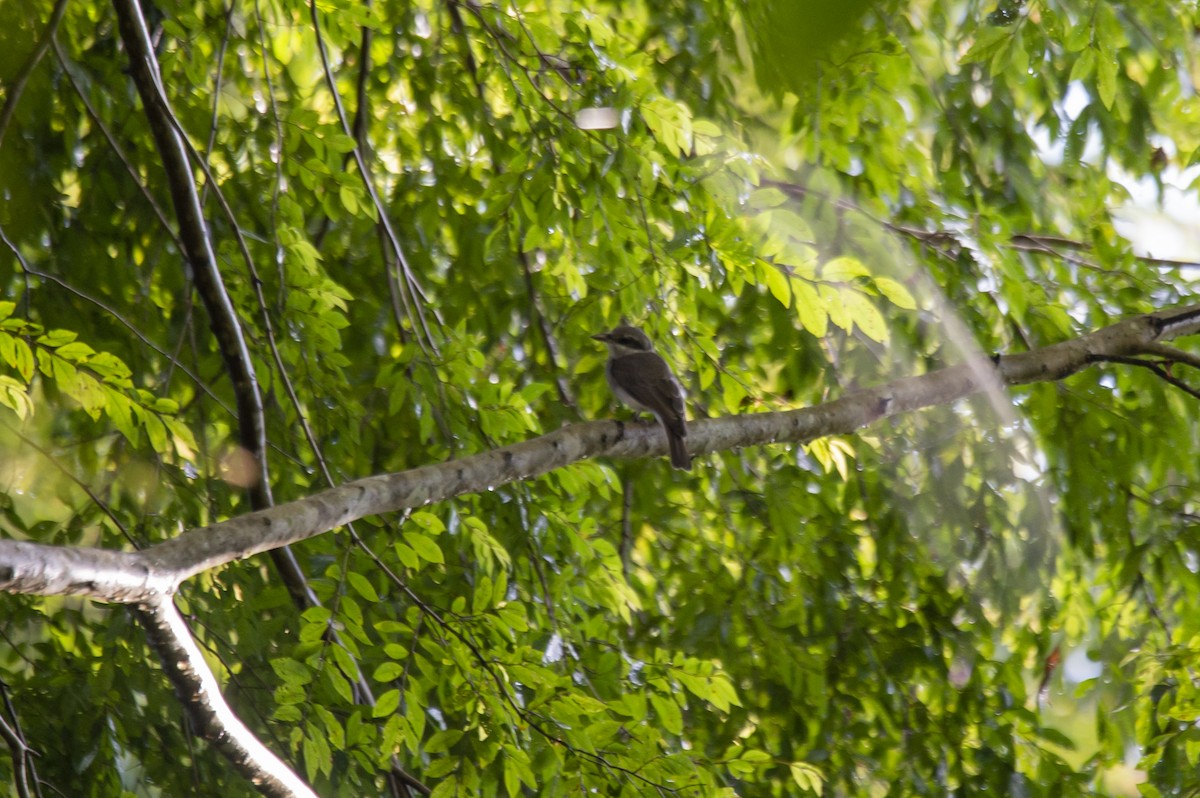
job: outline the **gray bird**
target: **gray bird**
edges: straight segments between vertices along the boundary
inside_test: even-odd
[[[620,401],[636,410],[652,413],[662,425],[668,441],[671,463],[676,468],[689,471],[691,463],[685,440],[687,433],[685,417],[684,392],[665,360],[654,351],[653,344],[643,331],[633,326],[621,325],[609,332],[590,336],[607,344],[610,356],[606,366],[606,376],[611,389]]]

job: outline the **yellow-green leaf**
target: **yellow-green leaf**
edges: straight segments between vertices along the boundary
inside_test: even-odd
[[[788,278],[774,265],[767,263],[763,263],[760,270],[764,281],[772,295],[785,307],[791,304],[791,295]]]
[[[1116,96],[1117,82],[1119,63],[1116,53],[1109,50],[1104,50],[1099,53],[1096,62],[1097,70],[1096,74],[1099,97],[1106,109],[1111,109]]]
[[[824,782],[824,776],[819,769],[806,763],[790,763],[789,768],[793,779],[800,788],[814,793],[819,796],[823,794]]]
[[[845,290],[840,293],[851,320],[866,336],[878,342],[883,343],[887,342],[889,338],[887,326],[882,315],[869,298],[860,292],[849,290]]]
[[[50,348],[57,348],[75,340],[79,336],[75,332],[63,329],[53,329],[46,332],[37,338],[37,343]]]
[[[7,376],[0,375],[0,404],[10,408],[23,420],[33,413],[34,406],[32,400],[27,393],[23,384]]]
[[[30,348],[24,339],[16,338],[13,341],[13,359],[11,364],[15,367],[24,380],[28,382],[32,379],[34,372],[34,358]]]
[[[440,518],[432,513],[424,511],[413,512],[409,519],[413,523],[420,527],[425,531],[433,535],[437,535],[445,531],[445,526]]]
[[[404,566],[416,570],[420,568],[420,560],[413,548],[403,543],[398,542],[393,546],[398,558]]]
[[[845,256],[830,259],[820,269],[820,279],[832,282],[845,282],[858,277],[869,276],[870,272],[862,262],[856,258]]]
[[[877,288],[883,296],[887,298],[892,304],[904,309],[912,310],[916,308],[916,302],[906,286],[891,277],[877,277],[874,281]]]
[[[852,327],[852,323],[842,298],[842,291],[835,286],[822,283],[818,288],[821,301],[830,321],[838,328],[849,331]]]
[[[796,311],[801,324],[812,335],[822,337],[827,333],[829,317],[824,304],[812,284],[803,280],[793,280],[792,285],[796,303]]]
[[[163,454],[169,453],[171,447],[168,437],[166,427],[157,415],[149,411],[141,411],[141,418],[142,424],[146,431],[150,444],[154,451]]]

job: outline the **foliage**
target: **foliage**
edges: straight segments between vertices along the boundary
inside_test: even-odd
[[[1196,4],[922,0],[828,13],[829,4],[624,3],[212,2],[145,4],[172,108],[206,169],[195,168],[223,276],[250,340],[267,406],[274,497],[283,502],[347,479],[476,453],[611,411],[601,351],[586,338],[625,317],[645,327],[688,386],[692,415],[719,416],[798,406],[958,360],[973,341],[986,351],[1021,351],[1184,300],[1196,287],[1187,268],[1139,257],[1116,224],[1131,185],[1180,173],[1198,153]],[[300,611],[263,557],[192,579],[178,599],[241,717],[324,795],[377,795],[393,757],[435,795],[719,795],[1130,794],[1133,763],[1148,795],[1196,791],[1197,639],[1195,402],[1142,369],[1111,365],[997,400],[924,413],[851,437],[703,456],[685,476],[659,462],[579,463],[529,482],[312,539],[295,551],[322,605]],[[0,134],[0,364],[0,524],[8,537],[107,547],[142,546],[245,511],[231,387],[181,253],[161,162],[131,82],[111,6],[68,3],[47,54],[15,87],[48,27],[45,3],[9,0],[0,5],[0,76],[14,115]],[[243,795],[253,792],[208,745],[196,740],[128,612],[60,598],[0,597],[0,679],[51,793]],[[617,129],[580,129],[574,115],[592,106],[617,109]],[[1055,666],[1071,655],[1096,662],[1094,673]],[[374,691],[373,705],[352,688],[361,673]],[[404,251],[392,257],[385,218]]]

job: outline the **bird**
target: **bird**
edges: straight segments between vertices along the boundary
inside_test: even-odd
[[[690,471],[691,463],[685,439],[687,435],[683,389],[665,360],[655,352],[650,338],[639,328],[628,325],[620,325],[610,331],[590,336],[595,340],[605,343],[610,354],[606,366],[606,377],[612,391],[621,402],[637,411],[651,412],[662,425],[667,438],[672,467]]]

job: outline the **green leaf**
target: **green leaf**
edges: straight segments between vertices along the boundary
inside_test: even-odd
[[[351,571],[346,574],[347,580],[351,587],[361,596],[369,602],[374,603],[378,603],[380,599],[374,588],[368,579],[362,574],[356,571]]]
[[[691,115],[687,107],[682,104],[660,96],[647,99],[641,107],[641,114],[647,125],[657,138],[671,154],[681,155],[690,150],[692,130],[691,123]]]
[[[1069,78],[1072,81],[1084,81],[1092,74],[1096,67],[1097,61],[1097,50],[1093,47],[1089,47],[1082,51],[1078,57],[1074,59]]]
[[[385,662],[378,666],[373,675],[374,681],[385,682],[389,682],[400,677],[404,673],[404,668],[400,663],[394,662]]]
[[[456,744],[463,736],[463,732],[455,729],[449,729],[436,732],[424,745],[424,749],[427,754],[433,754],[446,752]]]
[[[431,513],[423,511],[418,511],[411,514],[409,520],[430,534],[437,535],[445,531],[445,526],[439,517]]]
[[[95,350],[85,343],[76,341],[64,344],[56,350],[56,354],[60,357],[70,361],[74,361],[78,362],[87,360],[90,356],[95,354]]]
[[[454,776],[450,776],[440,781],[430,794],[430,798],[455,798],[461,795],[458,779]]]
[[[720,711],[727,712],[734,706],[742,706],[734,686],[726,674],[716,674],[712,679],[710,700]]]
[[[10,339],[12,343],[12,359],[8,362],[15,368],[26,383],[32,380],[34,373],[34,358],[31,349],[22,338]],[[0,339],[6,336],[0,335]]]
[[[456,758],[446,757],[439,759],[434,759],[425,769],[423,774],[426,779],[440,779],[458,770],[460,765],[460,760]]]
[[[431,563],[444,564],[444,556],[439,546],[430,538],[422,534],[414,532],[404,532],[403,539],[417,556]]]
[[[399,689],[390,689],[377,697],[375,706],[372,712],[372,717],[379,718],[390,716],[399,709],[400,693]],[[379,678],[379,671],[377,668],[375,680],[382,682],[390,681],[396,677]],[[385,663],[381,668],[388,666],[395,666],[395,663]]]
[[[786,307],[791,305],[791,294],[788,277],[773,265],[764,263],[760,270],[761,277],[776,300]]]
[[[503,761],[503,775],[505,790],[510,798],[517,798],[521,793],[521,786],[520,775],[517,769],[516,765],[510,763],[509,759],[506,756]]]
[[[485,574],[481,576],[473,592],[472,601],[472,612],[475,614],[480,614],[491,608],[493,595],[493,584],[491,578]]]
[[[1006,28],[993,28],[980,29],[974,42],[960,58],[959,63],[963,65],[987,61],[991,59],[1003,49],[1011,45],[1012,36],[1010,31]]]
[[[748,202],[751,209],[767,209],[776,207],[783,204],[787,201],[787,195],[783,193],[780,189],[772,187],[757,189],[751,193]]]
[[[326,607],[318,606],[308,607],[300,616],[304,622],[323,627],[327,625],[333,615],[332,611]]]
[[[161,454],[167,454],[173,449],[165,426],[159,417],[155,413],[148,411],[142,411],[138,413],[142,426],[146,431],[149,442],[153,450]]]
[[[343,207],[349,214],[353,215],[358,212],[359,206],[358,193],[354,188],[346,184],[342,184],[339,188],[339,198]]]
[[[420,568],[420,559],[414,549],[406,544],[398,542],[393,546],[398,558],[405,567],[416,570]]]
[[[503,545],[491,535],[483,521],[474,516],[469,516],[462,519],[462,528],[470,539],[477,558],[490,571],[497,566],[507,570],[511,565],[511,557]]]
[[[63,329],[53,329],[46,332],[37,338],[37,344],[50,348],[57,348],[76,340],[78,334],[72,331]]]
[[[651,693],[649,697],[650,702],[654,709],[658,720],[666,731],[672,734],[679,735],[683,734],[683,725],[682,714],[679,706],[672,697]]]
[[[322,676],[326,684],[347,704],[353,704],[353,693],[349,682],[337,669],[330,667],[325,667],[322,671]]]
[[[343,645],[332,645],[329,650],[333,660],[348,680],[356,680],[360,677],[357,665],[353,658]]]
[[[279,658],[271,660],[272,668],[280,679],[286,683],[298,685],[308,684],[312,679],[312,672],[302,663],[290,658]]]
[[[0,375],[0,403],[10,408],[23,420],[29,417],[34,412],[34,405],[23,384],[9,377]]]

